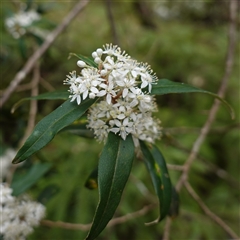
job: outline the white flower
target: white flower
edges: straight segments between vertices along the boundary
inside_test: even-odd
[[[109,79],[108,83],[102,83],[99,85],[103,90],[100,91],[97,96],[101,97],[106,95],[106,100],[108,104],[111,104],[112,100],[113,99],[111,98],[116,96],[116,91],[114,89],[114,85],[113,81],[112,81]]]
[[[40,221],[45,215],[45,208],[42,204],[35,202],[31,201],[27,196],[25,196],[18,198],[11,196],[12,190],[7,185],[0,183],[0,192],[5,196],[1,197],[1,210],[0,214],[1,224],[0,233],[3,237],[4,240],[10,240],[21,239],[25,240],[27,235],[29,235],[33,231],[33,227],[38,226]]]
[[[135,146],[139,146],[139,140],[153,142],[160,137],[160,130],[159,123],[156,119],[152,118],[152,112],[156,111],[156,105],[154,97],[149,95],[152,89],[152,85],[157,81],[157,77],[153,73],[148,64],[140,63],[133,59],[117,46],[111,44],[107,44],[92,53],[93,60],[99,65],[96,67],[89,66],[80,60],[76,64],[83,69],[78,77],[74,71],[70,73],[64,83],[70,85],[71,101],[76,101],[79,105],[82,99],[99,97],[101,101],[93,105],[89,110],[87,127],[93,130],[98,140],[105,141],[109,132],[117,133],[125,140],[130,133],[133,138]],[[144,90],[148,87],[148,92]]]
[[[132,132],[133,128],[132,130],[133,122],[129,122],[129,120],[130,119],[126,118],[122,121],[117,120],[119,119],[111,120],[109,121],[111,122],[109,122],[111,126],[114,126],[108,130],[115,133],[115,134],[119,132],[119,134],[122,138],[123,139],[125,140],[127,135]]]
[[[35,10],[26,11],[22,11],[21,9],[21,11],[14,15],[10,17],[5,20],[5,25],[14,38],[18,38],[26,33],[26,31],[27,27],[31,26],[33,22],[38,21],[39,21],[41,17],[40,16]]]
[[[80,80],[79,76],[76,75],[76,71],[73,71],[69,73],[70,74],[66,76],[68,77],[64,80],[64,84],[73,85],[71,84],[76,84],[77,82],[77,85],[80,81]]]
[[[81,95],[80,95],[81,93],[80,88],[74,84],[72,84],[70,88],[70,92],[74,95],[71,95],[68,97],[72,98],[71,101],[72,103],[76,98],[78,106],[81,102]]]
[[[129,91],[130,89],[132,93],[136,93],[135,85],[136,83],[135,84],[135,79],[133,78],[129,79],[125,78],[121,79],[119,77],[116,81],[116,84],[120,87],[122,88],[122,97],[124,98],[128,95]]]

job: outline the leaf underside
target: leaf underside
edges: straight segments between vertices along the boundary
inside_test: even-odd
[[[26,174],[16,181],[13,178],[13,181],[11,185],[11,187],[13,190],[13,191],[12,195],[17,196],[24,192],[34,185],[51,167],[52,165],[49,163],[35,163],[31,168]]]
[[[171,202],[172,191],[172,187],[165,160],[163,156],[156,146],[152,145],[151,150],[145,143],[141,141],[140,144],[143,155],[143,158],[152,180],[154,188],[159,200],[159,209],[160,207],[159,215],[158,219],[148,224],[157,223],[159,222],[168,214]]]

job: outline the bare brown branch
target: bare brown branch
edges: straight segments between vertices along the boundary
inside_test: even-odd
[[[87,231],[91,228],[91,224],[77,224],[65,222],[59,221],[53,222],[55,221],[46,220],[42,220],[41,223],[41,225],[51,227],[67,229],[74,230],[78,230]]]
[[[170,231],[171,223],[172,221],[170,217],[167,217],[166,222],[164,228],[163,236],[162,240],[168,240],[170,236]]]
[[[237,1],[233,0],[229,2],[230,4],[230,14],[229,37],[229,41],[227,54],[225,66],[225,72],[223,77],[221,83],[218,93],[219,97],[224,97],[226,90],[227,85],[232,69],[234,56],[234,52],[236,40],[236,26],[237,6]],[[190,154],[187,160],[184,165],[184,170],[176,186],[177,192],[181,189],[183,184],[187,181],[189,171],[191,166],[199,151],[201,146],[210,130],[212,124],[214,120],[220,104],[219,100],[215,100],[213,105],[209,113],[208,118],[202,128],[199,136],[194,143]]]
[[[91,0],[82,0],[77,3],[69,13],[57,27],[47,36],[45,41],[44,42],[33,54],[28,60],[25,64],[23,68],[19,71],[11,82],[7,89],[4,92],[0,100],[0,106],[1,108],[14,91],[19,84],[26,76],[31,70],[32,69],[36,62],[54,42],[60,33],[62,33],[71,22],[78,14],[88,3]]]
[[[115,225],[121,224],[133,219],[135,219],[141,216],[143,216],[151,210],[157,206],[155,204],[151,204],[146,206],[145,206],[141,209],[135,212],[124,215],[125,216],[115,218],[111,220],[107,226],[107,227],[111,227]]]
[[[22,146],[25,141],[29,136],[31,133],[35,125],[35,121],[37,112],[37,100],[31,100],[30,103],[30,107],[28,121],[27,127],[24,135],[20,142],[20,146]],[[37,62],[34,67],[33,76],[33,78],[31,82],[32,89],[31,92],[31,96],[37,96],[38,94],[38,86],[40,78],[40,70],[39,63]]]
[[[154,208],[155,206],[154,204],[150,204],[150,205],[145,206],[141,209],[135,212],[124,215],[125,216],[115,218],[110,221],[107,226],[109,228],[119,224],[121,224],[133,219],[135,219],[139,217],[144,215]],[[67,229],[76,230],[88,231],[91,227],[92,224],[78,224],[70,223],[59,221],[53,222],[55,221],[46,220],[42,220],[41,223],[41,225],[50,227],[54,227]]]
[[[228,37],[229,35],[229,40],[226,58],[224,75],[221,81],[220,88],[219,86],[218,94],[220,97],[224,97],[229,79],[232,70],[234,58],[234,53],[236,42],[236,30],[237,18],[238,0],[230,0],[229,3],[230,20]],[[204,125],[201,129],[200,134],[194,143],[190,154],[184,165],[183,164],[184,169],[176,185],[176,189],[179,193],[181,190],[183,185],[188,183],[188,175],[192,164],[197,156],[201,146],[210,130],[212,124],[214,120],[221,101],[215,100],[210,111],[207,119]],[[170,232],[171,222],[169,219],[168,225],[165,229],[164,236],[167,237],[163,240],[168,240],[169,236],[166,231]]]
[[[194,190],[189,183],[190,182],[185,182],[184,185],[189,193],[202,209],[207,216],[208,216],[222,228],[232,237],[230,238],[237,239],[235,240],[240,239],[240,238],[222,219],[211,211],[205,204],[197,194]]]

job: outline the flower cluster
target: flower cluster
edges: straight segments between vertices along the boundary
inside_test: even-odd
[[[97,103],[90,108],[88,119],[89,122],[88,127],[93,130],[97,138],[101,141],[105,140],[109,132],[113,132],[121,136],[125,140],[128,134],[132,134],[135,145],[138,146],[138,139],[150,142],[154,142],[160,135],[159,121],[153,118],[152,114],[157,108],[153,97],[149,95],[152,89],[152,85],[157,81],[157,77],[152,71],[148,64],[140,63],[133,59],[116,45],[106,44],[103,48],[99,48],[91,54],[97,67],[91,66],[80,60],[76,64],[82,69],[79,75],[75,71],[71,72],[63,83],[70,85],[70,95],[71,101],[77,101],[77,104],[81,104],[81,101],[87,98],[93,98],[98,97],[104,100]]]
[[[0,201],[1,207],[1,211],[0,215],[1,221],[0,235],[1,239],[7,240],[11,240],[15,239],[22,240],[26,239],[26,236],[33,232],[33,227],[39,225],[39,221],[44,217],[45,213],[45,208],[42,204],[35,202],[31,201],[26,195],[21,198],[17,198],[11,195],[13,190],[6,185],[0,182],[0,188],[1,196]]]
[[[41,19],[40,15],[34,10],[24,11],[22,10],[16,14],[12,15],[14,16],[8,17],[5,21],[5,25],[10,33],[11,33],[13,37],[17,39],[18,38],[26,33],[26,28],[32,25],[33,22],[38,21]]]

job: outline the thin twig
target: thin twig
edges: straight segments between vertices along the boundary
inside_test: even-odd
[[[45,80],[46,79],[41,78],[40,80],[40,84],[47,90],[50,91],[54,91],[55,89],[50,83]]]
[[[35,123],[35,120],[37,112],[37,100],[31,100],[27,127],[25,131],[25,133],[19,144],[20,148],[21,147],[32,131],[34,127]],[[30,85],[32,86],[31,96],[35,96],[38,95],[38,85],[40,77],[39,63],[36,63],[34,68],[32,81],[31,81]],[[9,185],[11,184],[14,174],[16,170],[21,164],[13,164],[15,165],[11,165],[11,168],[7,176],[7,181]]]
[[[29,83],[20,85],[16,87],[16,92],[20,92],[24,91],[29,90],[32,88],[32,83],[31,82]]]
[[[32,131],[35,125],[35,121],[37,112],[37,100],[31,100],[30,103],[30,107],[28,121],[27,127],[24,135],[20,142],[20,146],[22,146],[26,139],[28,138]],[[31,84],[32,85],[31,96],[37,96],[38,94],[38,86],[40,78],[40,69],[38,61],[34,66],[33,77]]]
[[[224,221],[210,210],[201,199],[194,190],[191,186],[188,181],[183,183],[189,193],[202,209],[205,213],[208,216],[221,227],[234,239],[240,239],[240,238]]]
[[[170,217],[167,217],[166,222],[164,228],[163,236],[162,240],[168,240],[170,235],[170,231],[171,223],[172,221]]]
[[[141,209],[135,212],[124,215],[125,216],[115,218],[111,220],[107,226],[108,227],[110,227],[127,222],[127,221],[138,218],[138,217],[143,216],[151,210],[157,206],[155,204],[151,204],[146,206],[145,206]]]
[[[229,40],[228,47],[225,65],[225,72],[223,77],[221,83],[218,93],[219,96],[222,97],[224,96],[229,78],[231,73],[234,59],[234,54],[236,38],[236,28],[238,1],[233,0],[229,1],[230,15],[229,34],[228,32]],[[183,184],[187,182],[189,170],[199,151],[202,144],[210,130],[210,128],[215,118],[218,109],[220,104],[219,100],[215,100],[213,105],[209,113],[208,118],[202,128],[199,136],[194,143],[190,154],[184,165],[184,169],[176,185],[176,189],[179,193],[182,188]],[[171,221],[167,224],[169,225],[167,229],[170,233]],[[165,233],[164,231],[164,235],[168,235]]]
[[[182,187],[182,186],[186,180],[187,181],[189,171],[191,166],[199,151],[202,144],[206,137],[215,118],[217,112],[219,108],[220,102],[219,100],[215,100],[213,105],[211,109],[210,110],[208,118],[205,123],[201,130],[201,132],[199,136],[194,143],[190,154],[187,160],[184,165],[184,170],[176,186],[176,190],[179,191]],[[237,1],[233,0],[229,2],[230,4],[230,15],[229,38],[229,42],[226,61],[225,68],[225,73],[222,79],[218,94],[220,97],[224,97],[227,85],[232,69],[234,56],[234,52],[236,39],[236,26],[237,6]]]
[[[185,168],[181,165],[171,164],[167,164],[167,168],[171,170],[179,171],[183,171],[184,169]]]
[[[109,228],[114,226],[120,224],[124,223],[130,220],[135,219],[139,217],[144,215],[154,208],[155,206],[154,204],[150,204],[150,205],[145,206],[141,209],[135,212],[127,214],[123,216],[115,218],[110,221],[107,226]],[[42,225],[50,227],[54,227],[66,229],[77,230],[87,231],[91,228],[92,224],[78,224],[70,223],[59,221],[53,222],[55,221],[46,220],[42,220],[41,222],[41,226]]]
[[[0,107],[2,107],[19,84],[26,76],[31,70],[35,64],[36,62],[45,52],[51,45],[55,40],[59,34],[64,30],[78,14],[87,4],[90,0],[82,0],[77,3],[69,13],[57,27],[47,36],[45,41],[44,42],[33,54],[28,60],[25,64],[23,68],[17,73],[6,90],[4,91],[3,95],[0,100]]]
[[[41,223],[41,225],[51,227],[67,229],[73,230],[77,230],[88,231],[91,227],[92,224],[77,224],[65,222],[59,221],[53,222],[55,221],[46,220],[42,220]]]
[[[233,177],[225,170],[221,168],[220,168],[214,164],[208,159],[206,159],[200,155],[198,153],[198,156],[196,156],[196,160],[197,159],[204,163],[212,173],[216,174],[218,177],[223,179],[227,181],[230,185],[234,187],[238,187],[239,184],[237,180]],[[184,152],[189,154],[191,151],[191,150],[186,148],[179,143],[176,139],[172,138],[167,142],[169,145],[179,149]],[[184,170],[184,166],[182,165],[177,165],[167,164],[167,167],[171,170],[183,171]]]
[[[115,23],[112,12],[112,5],[111,0],[105,0],[106,4],[106,6],[107,14],[110,25],[111,31],[113,38],[113,43],[119,45],[119,40],[117,34]]]

